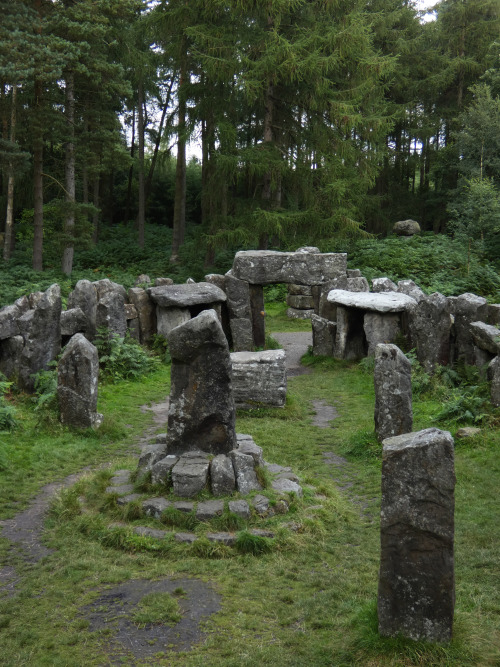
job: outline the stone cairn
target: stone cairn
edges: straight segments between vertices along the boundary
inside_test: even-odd
[[[433,642],[447,642],[451,639],[455,598],[454,579],[454,442],[449,432],[432,428],[383,440],[381,521],[381,557],[378,592],[378,609],[379,631],[382,636],[395,636],[399,634],[412,639]]]

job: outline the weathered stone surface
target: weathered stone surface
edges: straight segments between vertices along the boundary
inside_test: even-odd
[[[270,508],[270,503],[269,499],[265,496],[261,494],[257,494],[253,499],[253,506],[256,512],[261,516],[265,516],[268,512]]]
[[[494,355],[498,355],[500,352],[500,329],[494,326],[486,324],[483,322],[472,322],[470,325],[471,334],[474,342],[478,347]]]
[[[250,455],[244,454],[234,449],[230,454],[235,472],[237,489],[243,496],[253,491],[257,491],[262,489],[262,487],[258,480],[255,470],[255,465],[254,458]]]
[[[77,333],[71,339],[64,349],[58,364],[58,385],[57,389],[61,423],[81,428],[90,428],[95,426],[99,420],[97,413],[99,363],[97,350],[93,344],[87,340],[83,334]]]
[[[366,278],[361,276],[359,277],[347,277],[347,285],[346,290],[352,292],[369,292],[369,284]]]
[[[220,500],[209,500],[198,503],[196,514],[196,518],[200,521],[208,521],[222,514],[224,510],[224,501]]]
[[[168,277],[157,277],[154,281],[154,286],[157,287],[167,285],[173,285],[174,283],[173,279],[172,279]]]
[[[450,359],[450,338],[452,322],[448,299],[439,293],[434,293],[429,296],[425,296],[414,306],[408,310],[408,316],[409,328],[412,345],[416,347],[418,360],[428,372],[433,372],[436,365],[447,365]]]
[[[178,457],[174,455],[168,455],[155,463],[151,466],[151,480],[152,484],[161,484],[168,485],[170,481],[171,470],[178,461]]]
[[[288,285],[288,295],[307,296],[312,297],[312,286],[304,285],[298,285],[292,283]]]
[[[191,319],[191,315],[188,308],[177,308],[173,307],[169,308],[165,308],[157,306],[156,310],[157,328],[157,334],[167,337],[172,329],[185,323]]]
[[[381,522],[381,558],[378,595],[379,632],[384,636],[395,636],[399,633],[411,639],[445,643],[451,639],[455,597],[454,584],[454,444],[450,433],[433,428],[385,440],[383,444]]]
[[[296,309],[304,310],[309,309],[309,310],[314,309],[314,300],[312,296],[288,294],[286,298],[286,302],[291,308]]]
[[[471,322],[485,321],[488,313],[488,305],[486,299],[470,293],[465,293],[456,298],[455,303],[455,339],[456,359],[461,359],[469,365],[473,364],[474,350],[473,352],[474,342],[470,326]]]
[[[364,311],[357,308],[345,308],[337,305],[336,326],[336,334],[334,350],[334,354],[335,358],[348,360],[353,359],[359,359],[365,357],[367,353],[368,346],[364,330]]]
[[[171,533],[168,531],[142,526],[136,526],[132,529],[136,534],[142,537],[150,537],[156,539],[163,539]]]
[[[154,464],[165,457],[165,445],[161,443],[155,443],[157,444],[144,445],[141,449],[138,465],[138,469],[141,474],[151,470]]]
[[[347,269],[346,274],[347,272],[347,277],[348,279],[353,278],[359,278],[363,277],[360,269]]]
[[[367,353],[369,356],[373,356],[377,345],[381,343],[393,343],[396,339],[401,330],[400,314],[396,313],[391,313],[383,314],[371,312],[367,312],[364,317],[363,326],[368,346]]]
[[[87,324],[84,333],[89,340],[94,340],[96,333],[97,290],[95,285],[87,280],[79,280],[76,284],[74,290],[69,294],[67,304],[68,310],[79,307],[85,315]]]
[[[147,292],[154,303],[163,308],[184,308],[226,301],[226,294],[215,285],[210,283],[201,282],[193,284],[163,285],[147,289]]]
[[[223,291],[225,292],[226,287],[226,276],[222,274],[208,274],[204,277],[204,281],[215,285]]]
[[[61,312],[61,336],[72,336],[77,333],[84,333],[88,328],[87,320],[86,316],[79,306]]]
[[[487,323],[496,326],[500,326],[500,304],[488,304],[487,313]]]
[[[141,494],[137,493],[133,493],[118,497],[116,500],[116,504],[120,506],[124,506],[137,500],[141,497]]]
[[[232,370],[232,384],[235,404],[239,408],[255,407],[259,405],[267,405],[277,407],[284,407],[286,400],[287,379],[286,368],[286,355],[284,350],[267,350],[258,352],[235,352],[230,355]]]
[[[179,533],[175,533],[174,538],[177,542],[182,543],[191,544],[195,542],[199,538],[196,534],[188,532],[177,532]]]
[[[252,330],[252,320],[245,318],[230,319],[230,327],[233,344],[233,350],[238,351],[253,350],[254,344]]]
[[[37,305],[42,298],[44,293],[41,291],[35,291],[37,292],[30,293],[28,296],[29,309],[35,309]]]
[[[411,280],[404,280],[398,282],[397,287],[397,292],[409,296],[417,301],[417,302],[426,296],[422,289]]]
[[[375,431],[379,442],[387,438],[411,432],[413,422],[412,405],[411,366],[409,361],[397,346],[390,344],[380,344],[376,347],[375,354],[374,383],[375,387]]]
[[[500,407],[500,356],[496,356],[490,363],[488,367],[487,374],[488,378],[491,383],[490,393],[491,399],[492,404],[496,407]]]
[[[236,443],[235,430],[235,411],[231,380],[231,365],[228,345],[218,318],[213,310],[203,311],[196,317],[171,331],[168,338],[170,352],[172,359],[170,404],[168,420],[167,445],[168,453],[177,454],[196,449],[214,454],[227,453],[233,449]]]
[[[8,339],[19,334],[18,318],[23,314],[17,306],[13,305],[9,305],[1,308],[0,311],[0,340]]]
[[[119,293],[125,302],[127,298],[127,292],[125,288],[121,285],[110,280],[106,278],[94,282],[93,284],[95,287],[97,295],[97,299],[98,303],[105,295],[112,293]]]
[[[229,502],[228,507],[229,505],[229,511],[238,516],[244,519],[248,520],[251,514],[249,505],[246,501],[242,500],[235,500]]]
[[[372,291],[375,293],[397,291],[397,285],[393,281],[386,277],[379,277],[381,278],[376,278],[372,280]]]
[[[415,303],[415,300],[405,294],[393,293],[366,293],[362,292],[358,293],[351,292],[344,290],[336,289],[330,291],[327,298],[329,302],[338,306],[342,306],[383,313],[392,312],[401,312],[406,310],[411,305]]]
[[[151,279],[149,275],[145,274],[140,274],[136,279],[134,283],[135,286],[142,285],[147,285],[151,284]]]
[[[300,481],[299,478],[295,473],[291,472],[282,472],[277,475],[275,479],[278,480],[289,480],[297,483],[297,485]]]
[[[254,460],[254,466],[264,466],[263,452],[261,447],[257,446],[255,442],[251,436],[246,434],[237,434],[237,451],[244,454],[250,455]]]
[[[174,494],[178,496],[188,498],[192,497],[205,488],[208,479],[209,463],[208,459],[202,456],[192,457],[181,456],[179,460],[173,468],[171,472]]]
[[[225,289],[227,297],[227,305],[230,318],[239,319],[246,319],[251,320],[250,292],[249,283],[245,281],[235,278],[229,270],[225,277]]]
[[[254,529],[256,528],[248,530],[250,533],[255,536],[269,539],[273,539],[275,537],[275,533],[271,531],[262,529]]]
[[[148,516],[159,519],[164,511],[173,504],[171,502],[162,497],[157,497],[155,498],[151,498],[143,501],[142,506],[143,513]]]
[[[18,335],[0,341],[0,373],[2,373],[9,379],[14,379],[17,373],[19,367],[20,359],[24,345],[24,340],[22,336]]]
[[[177,501],[173,503],[173,507],[178,511],[183,513],[188,514],[192,513],[194,510],[194,503],[190,501]]]
[[[232,272],[235,277],[253,284],[288,283],[310,285],[321,284],[338,276],[346,273],[346,253],[328,253],[324,254],[301,252],[294,253],[260,250],[256,251],[241,251],[236,253],[233,265]]]
[[[25,312],[18,318],[17,322],[19,330],[19,334],[22,336],[25,343],[29,340],[30,334],[34,313],[35,312],[33,309],[29,309],[29,310]]]
[[[265,466],[270,473],[274,475],[279,474],[283,472],[291,472],[291,467],[285,467],[278,464],[270,463],[265,462]]]
[[[230,495],[235,490],[236,486],[235,475],[232,460],[226,455],[221,454],[214,457],[211,462],[210,467],[211,490],[213,495],[216,496]]]
[[[399,236],[412,236],[420,233],[421,229],[419,223],[411,219],[396,222],[393,227],[393,233]]]
[[[311,309],[305,309],[303,310],[289,307],[287,310],[287,317],[291,319],[310,319],[315,310]]]
[[[137,310],[133,304],[129,303],[125,303],[124,305],[125,317],[127,321],[130,320],[137,319],[138,315],[138,314]]]
[[[473,437],[481,433],[481,429],[474,427],[462,427],[456,431],[455,438],[462,439],[466,438]]]
[[[320,253],[320,251],[318,247],[312,246],[303,246],[299,248],[294,252],[301,253],[311,253],[315,254]]]
[[[26,391],[34,391],[34,380],[33,375],[42,370],[47,370],[50,362],[58,356],[61,348],[61,329],[60,325],[61,301],[60,288],[58,284],[53,284],[46,291],[36,306],[30,321],[29,332],[25,341],[25,345],[20,356],[20,363],[18,381],[20,388]]]
[[[125,312],[125,301],[122,291],[115,290],[111,291],[103,290],[103,294],[98,300],[96,312],[96,323],[97,329],[104,328],[108,330],[110,336],[114,334],[124,339],[127,329],[127,322]]]
[[[236,541],[236,536],[231,533],[223,532],[213,533],[209,532],[205,535],[209,541],[219,543],[228,546],[233,546]]]
[[[313,356],[333,356],[336,336],[336,323],[330,321],[315,314],[311,315],[313,347],[312,345]]]
[[[119,485],[114,485],[110,486],[105,489],[105,493],[109,494],[113,494],[122,495],[131,494],[134,490],[133,484],[121,484]]]
[[[301,486],[296,482],[292,480],[284,478],[274,479],[271,483],[271,488],[275,491],[279,493],[293,493],[299,497],[303,497],[303,491]]]
[[[129,483],[130,479],[131,471],[125,469],[116,471],[112,478],[110,479],[110,483],[115,485],[118,484],[122,484]]]

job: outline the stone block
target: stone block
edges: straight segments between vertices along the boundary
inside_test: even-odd
[[[155,463],[151,466],[151,480],[152,484],[164,484],[166,487],[170,482],[171,471],[173,467],[178,461],[178,457],[174,455],[168,455]]]
[[[311,309],[298,309],[289,307],[287,310],[287,317],[291,319],[310,319],[315,310]]]
[[[337,324],[315,314],[311,315],[313,347],[313,356],[334,356],[334,352]]]
[[[235,277],[253,284],[263,285],[273,283],[289,283],[309,285],[321,284],[346,272],[347,255],[343,253],[321,253],[285,252],[258,250],[256,251],[241,251],[236,253],[232,269],[232,273]]]
[[[165,449],[165,444],[161,443],[154,444],[146,445],[141,448],[141,453],[139,458],[138,467],[139,472],[142,474],[151,470],[154,464],[158,461],[164,458],[166,454]]]
[[[138,287],[133,287],[128,290],[128,299],[136,308],[139,325],[139,339],[142,344],[146,344],[150,342],[156,332],[156,309],[145,290]]]
[[[207,532],[206,537],[209,541],[222,544],[226,546],[233,546],[236,541],[236,537],[234,534],[225,532],[216,532],[218,533]]]
[[[205,488],[208,480],[209,462],[207,458],[203,457],[187,457],[181,456],[179,460],[172,469],[171,473],[172,477],[173,489],[175,495],[187,498],[193,497]]]
[[[401,327],[400,314],[396,313],[390,313],[384,314],[372,312],[367,312],[364,317],[363,326],[368,346],[367,352],[368,356],[374,356],[376,347],[379,344],[394,343],[401,332]]]
[[[172,285],[163,285],[147,289],[147,293],[155,304],[163,308],[188,308],[194,306],[206,305],[219,302],[226,302],[226,294],[214,284],[201,282],[200,283]]]
[[[243,500],[236,500],[232,501],[229,501],[229,511],[234,514],[246,520],[250,518],[251,513],[250,508],[247,502]]]
[[[242,495],[246,495],[252,491],[258,491],[262,489],[262,487],[258,480],[255,470],[255,463],[253,458],[251,455],[243,454],[236,450],[230,451],[236,478],[236,486],[238,490]]]
[[[411,432],[413,423],[411,376],[411,365],[409,361],[397,346],[390,344],[380,344],[376,347],[375,354],[374,383],[375,387],[375,430],[377,437],[380,442],[386,438]]]
[[[376,278],[372,280],[372,289],[373,293],[397,291],[397,285],[393,281],[386,277],[379,277],[381,278]]]
[[[210,467],[210,472],[211,488],[213,496],[220,496],[229,495],[235,490],[236,486],[235,475],[232,460],[227,456],[222,454],[214,457],[211,462]]]
[[[86,327],[84,331],[85,335],[90,341],[94,340],[96,333],[97,294],[96,285],[87,280],[79,280],[76,284],[74,290],[68,295],[67,306],[68,310],[79,307],[86,317]]]
[[[61,312],[61,336],[72,336],[77,333],[84,333],[88,328],[87,317],[79,306]]]
[[[104,291],[97,304],[96,315],[96,323],[97,329],[107,328],[109,335],[118,335],[121,339],[125,337],[127,329],[127,322],[125,314],[125,300],[121,290],[112,291]]]
[[[261,447],[257,446],[255,442],[251,436],[246,434],[237,434],[237,445],[236,449],[241,453],[249,455],[254,459],[254,464],[257,468],[257,466],[263,467],[264,463],[263,452]]]
[[[249,350],[253,350],[254,346],[252,322],[250,318],[238,318],[236,319],[230,319],[230,328],[233,344],[233,348],[236,352]]]
[[[269,350],[257,352],[235,352],[230,355],[232,371],[232,384],[236,408],[248,408],[262,406],[284,407],[286,400],[287,381],[286,364],[286,355],[284,350]]]
[[[417,304],[408,310],[408,317],[409,331],[412,344],[416,347],[417,358],[427,371],[432,373],[437,365],[447,365],[450,360],[451,330],[452,324],[449,301],[446,297],[439,293],[434,293],[429,296],[422,297]]]
[[[495,356],[500,353],[500,329],[494,326],[479,321],[470,323],[470,329],[473,340],[476,346],[485,351],[486,351]]]
[[[369,292],[369,284],[366,278],[361,276],[359,277],[347,277],[347,285],[346,290],[353,292]]]
[[[143,513],[147,516],[152,517],[156,519],[160,519],[162,514],[166,509],[172,505],[172,503],[166,499],[162,497],[157,497],[155,498],[151,498],[143,501],[142,506]]]
[[[314,309],[314,300],[312,296],[298,295],[288,294],[286,298],[286,302],[291,308],[303,310],[310,309]]]
[[[157,332],[160,335],[167,337],[171,330],[187,322],[192,318],[188,308],[180,308],[172,307],[166,308],[157,306],[156,310]]]
[[[209,500],[198,503],[196,512],[196,516],[197,520],[202,521],[208,521],[222,514],[224,510],[224,502],[221,500]]]
[[[490,393],[491,399],[492,404],[496,407],[500,407],[500,357],[496,356],[490,363],[487,370],[487,376],[491,383]]]
[[[397,287],[397,292],[409,296],[418,302],[426,295],[421,288],[415,284],[415,282],[411,280],[404,280],[398,282]]]
[[[289,479],[274,479],[271,483],[271,488],[275,491],[282,494],[289,493],[293,493],[299,497],[303,497],[303,492],[302,488],[298,483],[294,481]]]

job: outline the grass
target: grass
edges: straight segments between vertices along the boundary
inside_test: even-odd
[[[139,627],[143,627],[149,624],[157,624],[174,625],[180,621],[182,617],[178,601],[174,596],[168,593],[155,592],[155,593],[146,594],[140,601],[132,618],[134,623]]]
[[[135,578],[196,577],[211,583],[221,598],[221,610],[204,622],[205,638],[188,652],[158,654],[148,661],[136,661],[130,655],[126,664],[142,665],[251,667],[273,665],[328,667],[345,666],[497,665],[500,660],[500,640],[498,487],[500,479],[499,432],[493,417],[480,435],[456,444],[456,610],[453,642],[445,647],[400,639],[382,639],[377,632],[376,605],[379,547],[379,525],[381,448],[373,437],[373,376],[354,363],[307,357],[313,373],[290,379],[287,406],[281,410],[259,410],[238,414],[237,431],[251,434],[269,461],[291,466],[301,478],[305,498],[292,502],[289,514],[265,520],[261,526],[276,530],[276,540],[257,539],[243,530],[238,549],[216,545],[203,538],[193,545],[137,537],[127,528],[108,529],[114,506],[99,506],[112,469],[135,466],[130,454],[131,442],[151,418],[140,411],[141,404],[164,396],[168,388],[168,372],[161,370],[142,383],[119,383],[101,388],[100,409],[112,423],[107,436],[39,431],[37,444],[27,399],[18,397],[25,437],[3,453],[9,468],[0,479],[4,516],[10,515],[48,479],[111,459],[112,467],[88,476],[62,495],[49,519],[46,540],[55,552],[32,569],[21,563],[21,589],[16,601],[0,599],[0,645],[4,665],[101,665],[108,661],[107,634],[89,631],[82,609],[115,584]],[[327,430],[312,426],[311,400],[321,399],[336,407],[340,415]],[[434,395],[422,393],[415,398],[416,426],[423,429],[441,407]],[[145,623],[158,621],[176,601],[143,601]],[[325,465],[324,453],[333,452],[347,461],[343,468]],[[12,480],[14,455],[24,465],[16,486]],[[85,492],[91,512],[83,511],[77,499]],[[131,515],[132,524],[153,525],[153,521]],[[457,422],[446,422],[439,426],[456,432]],[[227,515],[220,519],[220,527],[232,525]],[[284,524],[294,522],[295,532]]]

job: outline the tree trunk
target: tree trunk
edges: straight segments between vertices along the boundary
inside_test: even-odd
[[[186,184],[186,100],[185,91],[186,73],[185,52],[183,53],[184,59],[180,68],[178,99],[178,131],[177,154],[174,209],[173,224],[172,249],[170,259],[171,263],[178,263],[178,252],[184,241],[185,234]],[[182,46],[183,50],[185,50],[185,45]]]
[[[138,243],[141,248],[144,248],[145,223],[145,193],[144,170],[144,110],[143,106],[144,100],[143,75],[141,71],[139,76],[138,91],[138,149],[139,153],[138,170],[138,185],[139,189],[138,196],[138,212],[137,219]]]
[[[74,72],[68,71],[66,77],[66,105],[65,114],[67,122],[68,141],[66,142],[65,167],[65,176],[66,200],[68,207],[65,223],[66,245],[64,249],[62,261],[62,272],[66,275],[70,275],[72,271],[74,252],[75,210],[75,145],[74,147],[75,125]]]
[[[35,106],[37,118],[33,126],[34,133],[33,146],[33,181],[34,203],[34,232],[33,247],[32,266],[35,271],[43,271],[43,161],[43,131],[40,116],[42,101],[42,84],[40,80],[36,78],[35,83]]]
[[[7,192],[7,203],[5,227],[4,245],[3,252],[3,258],[6,262],[10,259],[13,231],[14,192],[14,182],[15,176],[12,161],[9,165]],[[16,108],[17,86],[13,84],[12,88],[10,136],[10,143],[15,144],[16,128]]]
[[[92,239],[94,244],[98,243],[99,231],[99,200],[100,180],[99,175],[94,176],[93,189],[93,202],[94,210],[92,215],[93,231],[93,235]]]
[[[131,196],[132,191],[133,169],[133,162],[135,147],[135,106],[133,109],[132,126],[132,130],[131,145],[130,154],[132,162],[129,168],[127,194],[125,212],[125,219],[124,221],[126,225],[129,220],[130,216]]]
[[[166,116],[170,101],[172,88],[174,81],[174,77],[172,77],[168,90],[161,117],[152,158],[145,185],[145,202],[147,203],[150,193],[152,181],[156,164],[164,126]]]

